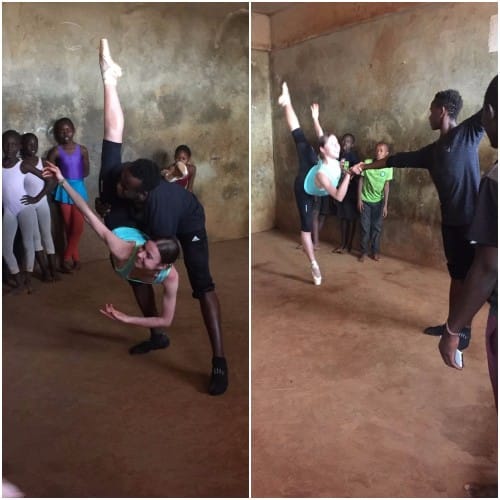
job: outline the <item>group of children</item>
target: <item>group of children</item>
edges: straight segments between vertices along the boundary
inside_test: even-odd
[[[38,137],[32,133],[21,134],[14,130],[6,130],[2,137],[3,154],[2,173],[3,242],[2,247],[4,262],[10,275],[7,281],[11,288],[6,292],[16,294],[23,291],[32,292],[32,276],[36,261],[40,270],[42,281],[48,282],[60,280],[59,272],[69,274],[81,268],[79,245],[84,230],[84,217],[65,190],[52,179],[42,178],[43,161],[38,155]],[[64,117],[54,123],[53,132],[57,145],[51,148],[47,154],[47,160],[59,167],[68,183],[87,203],[88,197],[85,181],[90,171],[89,153],[86,147],[74,141],[75,127],[70,118]],[[192,192],[197,167],[191,163],[191,150],[186,144],[176,147],[174,163],[161,170],[166,181],[177,183]],[[60,210],[65,234],[65,246],[60,265],[57,265],[56,250],[53,235],[51,211],[48,195],[52,196]],[[22,251],[17,251],[16,238],[19,229],[22,243]],[[22,252],[23,266],[17,261]]]
[[[362,263],[368,254],[376,261],[380,261],[380,242],[383,219],[387,216],[390,182],[393,178],[393,171],[391,167],[377,170],[366,170],[361,176],[357,176],[352,179],[343,201],[338,201],[329,196],[316,197],[313,216],[313,231],[312,236],[315,248],[319,248],[319,234],[328,215],[335,215],[339,218],[340,226],[340,245],[332,251],[340,254],[351,253],[358,220],[360,221],[360,253],[358,260]],[[354,165],[358,164],[360,160],[354,147],[356,139],[352,133],[346,133],[341,138],[340,143],[341,147],[339,159],[341,168],[344,172]],[[389,145],[385,142],[378,142],[375,147],[375,156],[377,160],[387,157],[389,153]],[[369,159],[364,163],[370,163]]]

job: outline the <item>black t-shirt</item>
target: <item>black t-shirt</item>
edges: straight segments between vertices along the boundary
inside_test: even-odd
[[[144,206],[145,233],[154,239],[168,236],[173,234],[180,235],[188,234],[205,228],[205,216],[203,207],[194,194],[185,189],[175,182],[171,183],[162,179],[157,187],[150,192]]]
[[[130,226],[139,228],[150,237],[154,239],[176,235],[180,236],[201,230],[205,227],[205,217],[203,207],[194,194],[185,189],[176,183],[170,183],[162,179],[157,187],[148,193],[147,201],[141,206],[136,206],[130,201],[118,197],[116,193],[116,187],[124,165],[121,164],[101,169],[101,199],[112,206],[111,212],[105,218],[105,224],[111,229],[121,226]]]
[[[348,187],[345,197],[342,203],[347,203],[356,204],[358,195],[358,188],[359,180],[360,176],[354,176],[351,180]],[[349,162],[349,168],[359,163],[359,157],[355,151],[351,150],[352,151],[346,152],[341,151],[339,159],[341,160],[343,159]]]
[[[481,110],[455,127],[435,142],[417,151],[395,154],[387,159],[387,167],[403,168],[407,167],[428,169],[438,192],[441,208],[442,224],[453,226],[467,225],[471,222],[474,212],[480,177],[480,171],[478,153],[478,147],[484,133],[481,123]]]

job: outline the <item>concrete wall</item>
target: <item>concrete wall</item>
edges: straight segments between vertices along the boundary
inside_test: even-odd
[[[345,28],[284,49],[271,51],[271,71],[276,189],[276,227],[297,232],[299,225],[292,189],[297,163],[295,149],[280,109],[276,104],[282,80],[288,82],[295,108],[308,137],[314,139],[309,107],[312,101],[320,102],[320,119],[325,129],[341,134],[350,131],[356,136],[360,157],[372,156],[375,142],[384,139],[397,151],[417,149],[437,139],[437,133],[430,130],[427,119],[430,102],[437,91],[448,88],[458,88],[465,102],[459,120],[480,109],[485,88],[497,71],[497,53],[488,53],[489,18],[498,11],[495,3],[452,3],[424,5]],[[440,217],[437,193],[427,172],[416,170],[398,170],[392,183],[388,215],[382,238],[382,252],[427,265],[442,265],[443,260],[439,227]],[[480,148],[481,162],[485,169],[496,156],[484,138]],[[322,238],[337,239],[338,233],[336,217],[332,219],[322,234]],[[308,15],[316,15],[313,8]],[[303,23],[307,23],[302,10]]]
[[[251,75],[252,87],[251,108],[252,106],[251,123],[252,167],[251,175],[252,185],[251,193],[252,199],[252,232],[258,232],[273,228],[275,224],[275,216],[276,196],[272,140],[273,135],[272,124],[272,112],[270,91],[269,66],[269,51],[253,49],[252,54]],[[266,30],[262,31],[260,36],[254,37],[255,27],[266,26],[266,23],[256,22],[256,16],[252,14],[252,47],[258,46],[263,47],[270,46],[270,41],[266,35]],[[259,16],[259,20],[268,18],[266,16]]]
[[[275,224],[276,190],[274,170],[272,140],[273,136],[272,123],[272,115],[269,80],[269,55],[266,51],[252,50],[252,102],[251,129],[252,157],[252,169],[251,174],[252,186],[251,190],[252,202],[252,216],[251,223],[252,233],[271,229]]]
[[[119,86],[126,121],[123,160],[131,160],[137,157],[151,157],[159,161],[171,160],[176,146],[184,142],[191,147],[198,170],[194,190],[205,207],[209,237],[213,241],[248,236],[248,3],[239,3],[3,3],[3,130],[13,128],[21,132],[35,132],[39,138],[41,154],[45,153],[54,143],[50,130],[54,120],[62,116],[70,116],[77,128],[76,140],[89,148],[92,171],[86,183],[92,201],[96,195],[102,136],[102,83],[98,65],[98,46],[101,36],[109,39],[113,57],[125,70]],[[91,260],[107,253],[87,227],[81,244],[82,260]]]

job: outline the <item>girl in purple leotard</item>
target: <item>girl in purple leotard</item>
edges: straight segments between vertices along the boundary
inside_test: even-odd
[[[74,142],[75,127],[69,118],[61,118],[54,123],[54,137],[59,144],[49,151],[47,159],[58,166],[64,176],[74,189],[88,202],[88,196],[83,179],[89,175],[89,158],[87,148]],[[66,245],[61,271],[69,273],[74,269],[80,269],[81,266],[78,245],[83,232],[84,220],[82,215],[64,189],[58,186],[54,194],[54,198],[60,205],[65,227],[66,239]]]

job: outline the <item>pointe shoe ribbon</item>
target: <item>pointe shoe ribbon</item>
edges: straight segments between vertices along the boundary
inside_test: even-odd
[[[104,83],[116,84],[118,78],[122,76],[122,70],[120,66],[114,62],[111,57],[108,40],[104,38],[100,40],[99,56],[99,60],[101,71],[102,76]]]

